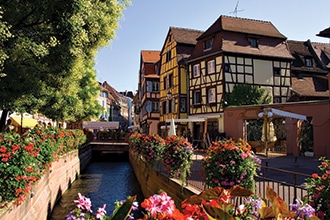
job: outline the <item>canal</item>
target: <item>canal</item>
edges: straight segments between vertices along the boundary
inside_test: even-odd
[[[93,213],[96,213],[98,208],[106,204],[107,215],[111,214],[114,208],[114,202],[124,200],[129,196],[133,195],[137,195],[137,199],[140,205],[144,198],[132,168],[128,160],[128,154],[108,154],[104,155],[93,155],[92,161],[84,171],[79,176],[76,181],[74,181],[69,189],[63,194],[61,199],[54,208],[50,220],[63,220],[68,213],[76,207],[73,201],[77,199],[79,193],[91,199],[93,209]],[[139,213],[134,213],[134,217],[141,217]]]

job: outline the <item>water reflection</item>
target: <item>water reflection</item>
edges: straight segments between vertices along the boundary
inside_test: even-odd
[[[54,208],[51,219],[54,220],[63,220],[68,213],[76,207],[73,201],[77,199],[79,193],[91,199],[94,213],[96,212],[98,208],[103,206],[103,204],[107,204],[106,210],[108,215],[114,210],[114,202],[126,199],[129,195],[137,195],[137,199],[139,203],[143,201],[143,196],[129,161],[115,161],[119,159],[114,155],[108,155],[106,158],[98,159],[97,162],[92,162],[72,185],[63,195],[61,200]],[[106,162],[111,161],[113,162]]]

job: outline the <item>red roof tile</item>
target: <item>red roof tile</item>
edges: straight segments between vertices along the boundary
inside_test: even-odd
[[[146,50],[142,50],[141,53],[141,57],[142,55],[143,62],[150,63],[155,63],[160,60],[160,51]]]

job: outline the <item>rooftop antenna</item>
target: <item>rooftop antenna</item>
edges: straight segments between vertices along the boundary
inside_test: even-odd
[[[231,14],[235,14],[235,17],[237,17],[237,13],[245,10],[238,10],[238,7],[239,1],[237,1],[234,11],[230,12]]]

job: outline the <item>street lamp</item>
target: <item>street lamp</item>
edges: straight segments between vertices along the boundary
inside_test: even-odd
[[[264,138],[266,154],[266,166],[268,166],[268,150],[269,132],[269,127],[272,116],[273,118],[273,114],[271,110],[271,109],[264,108],[262,112],[258,113],[258,117],[264,119],[263,127],[264,131]]]

